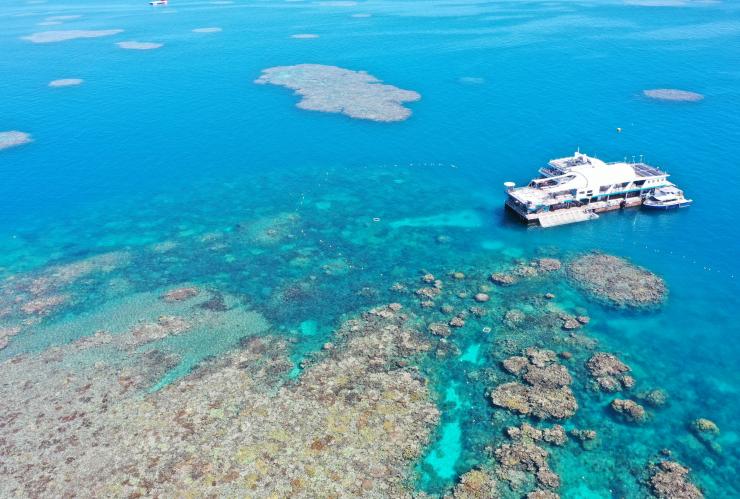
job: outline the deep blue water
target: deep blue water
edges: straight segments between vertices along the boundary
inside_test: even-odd
[[[300,212],[306,224],[305,240],[326,262],[344,258],[365,271],[353,284],[382,287],[423,270],[475,266],[477,261],[534,255],[542,247],[564,251],[598,249],[629,258],[664,277],[671,291],[667,304],[654,314],[627,314],[589,303],[592,335],[630,361],[645,386],[662,386],[671,394],[671,405],[641,430],[611,425],[611,442],[589,460],[564,453],[560,460],[564,497],[608,497],[613,483],[627,496],[633,492],[619,449],[631,444],[625,461],[641,469],[648,455],[670,445],[691,468],[709,497],[728,497],[739,493],[732,474],[737,465],[740,332],[735,311],[740,307],[738,227],[734,199],[740,195],[740,6],[733,2],[672,2],[672,7],[613,1],[367,1],[341,7],[318,2],[236,1],[231,4],[173,0],[169,7],[154,9],[138,0],[27,3],[9,0],[0,5],[0,129],[32,133],[33,143],[0,152],[0,278],[111,250],[126,249],[136,254],[130,278],[136,291],[150,291],[179,281],[216,282],[231,291],[249,293],[277,328],[292,330],[314,320],[296,355],[317,349],[341,317],[373,304],[351,292],[282,315],[268,305],[271,290],[296,277],[296,269],[282,269],[276,255],[254,255],[248,274],[225,260],[205,258],[194,237],[231,229],[240,221],[287,211]],[[527,230],[504,216],[501,183],[507,180],[526,182],[547,159],[568,155],[577,148],[607,160],[640,157],[665,169],[696,203],[687,211],[655,215],[636,211],[603,215],[598,221],[548,230]],[[291,91],[252,83],[266,67],[314,62],[368,72],[390,84],[422,94],[409,120],[399,123],[375,123],[297,109]],[[438,493],[481,459],[485,429],[471,420],[490,419],[493,412],[480,386],[455,389],[475,362],[461,360],[440,370],[436,385],[443,410],[443,430],[430,451],[439,468],[424,467],[420,486]],[[426,242],[424,230],[380,228],[389,220],[473,210],[483,222],[470,228],[426,228],[453,236],[447,251],[413,248]],[[51,29],[124,29],[120,35],[35,45],[19,37]],[[713,418],[722,430],[723,456],[711,455],[685,431],[688,420],[701,416]],[[697,104],[650,101],[640,92],[652,88],[677,88],[702,93],[706,98]],[[180,242],[179,260],[156,259],[147,253],[149,245],[168,240]],[[604,418],[606,399],[597,399],[577,416],[586,426]],[[2,355],[55,343],[20,334]],[[114,44],[124,40],[160,42],[165,46],[153,51],[124,51]],[[96,290],[70,314],[88,313],[108,299]],[[61,78],[84,78],[78,87],[48,88],[48,81]],[[82,15],[57,26],[37,26],[49,15]],[[346,234],[358,220],[382,219],[363,233]],[[434,445],[448,446],[454,462],[437,459]],[[221,26],[222,33],[198,34],[192,28]],[[327,209],[315,207],[334,193],[341,198]],[[292,40],[293,33],[316,33],[318,39]],[[458,345],[464,350],[478,341],[467,337]],[[493,362],[483,348],[480,363]]]

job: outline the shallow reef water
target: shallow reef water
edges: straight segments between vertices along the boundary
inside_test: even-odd
[[[14,0],[0,8],[0,89],[0,131],[0,145],[0,496],[448,497],[609,498],[637,497],[737,497],[740,429],[738,231],[733,208],[717,192],[736,194],[740,79],[735,67],[739,9],[733,2],[369,1],[355,2],[175,1],[163,9],[123,1],[32,4]],[[530,179],[548,158],[567,155],[579,147],[608,161],[647,152],[695,202],[691,209],[665,215],[629,210],[605,214],[595,221],[547,230],[525,228],[503,209],[502,181]],[[327,74],[349,78],[342,83],[362,99],[335,99]],[[69,90],[48,87],[65,74],[85,83]],[[254,85],[264,68],[274,68],[269,80],[291,90]],[[295,106],[307,81],[315,106]],[[121,43],[141,49],[164,45],[145,54],[118,48]],[[41,30],[39,22],[63,26]]]
[[[132,370],[142,378],[131,386],[144,398],[174,397],[183,383],[196,388],[205,372],[219,371],[219,360],[246,350],[258,358],[270,350],[253,343],[256,338],[280,342],[280,368],[265,378],[266,388],[299,384],[327,353],[341,355],[345,347],[337,330],[379,303],[398,303],[412,317],[411,326],[428,345],[411,360],[393,361],[423,379],[429,390],[425,397],[439,412],[438,423],[427,424],[416,449],[393,466],[401,481],[394,485],[364,468],[375,487],[408,487],[435,495],[449,492],[461,476],[473,469],[497,469],[493,451],[506,440],[505,428],[528,421],[545,429],[558,422],[567,430],[595,430],[593,442],[571,436],[567,444],[550,449],[549,467],[560,476],[560,494],[577,497],[637,496],[649,494],[647,465],[665,458],[660,452],[670,448],[671,458],[691,468],[690,478],[706,492],[731,490],[738,459],[733,428],[735,386],[723,371],[723,357],[664,336],[673,301],[683,299],[681,290],[671,290],[666,302],[646,310],[620,307],[592,297],[569,278],[566,268],[594,248],[541,246],[531,250],[515,241],[522,233],[492,233],[485,206],[450,214],[449,205],[470,206],[466,177],[445,188],[445,196],[423,195],[440,191],[439,171],[412,167],[374,166],[351,171],[324,169],[282,176],[276,173],[192,190],[188,199],[166,195],[150,200],[145,211],[92,212],[65,225],[17,232],[21,236],[46,230],[45,244],[67,248],[74,255],[27,266],[6,256],[3,265],[3,328],[17,328],[2,351],[3,389],[11,393],[18,390],[36,356],[56,356],[70,376],[85,365],[123,375]],[[501,366],[503,361],[532,347],[553,349],[571,375],[578,408],[573,417],[551,421],[525,417],[491,404],[490,393],[498,386],[516,379]],[[630,367],[636,386],[618,393],[596,390],[585,363],[597,351],[613,352]],[[624,422],[608,408],[611,401],[622,396],[644,404],[649,418],[641,424]],[[526,481],[511,483],[495,475],[502,495],[515,497],[534,487]],[[719,435],[702,435],[691,429],[692,420],[706,416],[721,428]],[[671,359],[689,348],[696,369],[684,370]],[[18,481],[6,491],[33,490],[12,467],[7,469]],[[193,429],[202,436],[216,430],[206,418]],[[666,400],[648,404],[645,393],[660,389]],[[685,324],[706,324],[688,309],[682,315]],[[19,422],[34,415],[4,404]],[[370,186],[375,194],[359,207],[354,201]],[[259,187],[259,196],[240,196],[244,186]],[[327,386],[345,383],[341,368]],[[421,195],[428,201],[422,211],[411,200]],[[241,431],[236,424],[218,429],[223,434]],[[230,474],[251,475],[240,463]],[[326,444],[340,456],[345,451],[338,443]],[[23,448],[17,440],[8,450],[11,454]],[[212,203],[197,202],[217,192]],[[376,352],[362,351],[372,363]],[[49,254],[36,247],[39,259]],[[383,461],[380,450],[370,458]],[[273,476],[273,471],[263,470],[259,476]],[[74,247],[99,247],[81,252]],[[49,375],[38,367],[37,377]],[[194,438],[183,436],[183,446]],[[105,425],[120,425],[114,418]]]

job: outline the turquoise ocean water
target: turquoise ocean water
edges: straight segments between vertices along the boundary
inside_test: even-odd
[[[488,271],[499,263],[549,252],[560,254],[596,249],[628,258],[663,276],[671,292],[660,310],[644,313],[618,311],[589,301],[563,283],[552,288],[564,309],[589,308],[589,334],[632,365],[641,388],[662,387],[670,396],[668,407],[655,412],[652,422],[636,429],[612,420],[606,409],[609,398],[577,391],[582,408],[571,424],[605,428],[601,447],[589,453],[556,453],[553,467],[563,478],[562,497],[634,497],[645,462],[662,448],[670,448],[710,497],[738,496],[739,384],[740,236],[736,204],[740,186],[740,5],[730,1],[434,1],[298,2],[235,0],[231,3],[184,0],[156,9],[139,0],[29,2],[6,0],[0,6],[0,129],[29,132],[34,142],[0,152],[0,279],[112,251],[128,251],[130,264],[108,277],[127,282],[119,290],[95,280],[78,283],[75,305],[40,325],[53,335],[24,330],[0,356],[38,350],[94,332],[95,323],[127,320],[107,311],[136,307],[129,297],[185,282],[214,286],[248,300],[278,330],[297,337],[294,361],[320,348],[342,318],[393,298],[387,288],[424,271]],[[504,214],[502,181],[527,182],[548,159],[569,155],[577,148],[607,160],[640,157],[665,169],[696,203],[690,210],[657,215],[636,211],[607,214],[596,221],[549,230],[527,230]],[[442,414],[440,429],[417,467],[419,488],[438,495],[448,489],[462,473],[485,461],[494,411],[486,399],[485,383],[472,382],[469,373],[494,361],[485,337],[473,331],[453,339],[462,354],[426,365]],[[422,94],[409,120],[398,123],[377,123],[300,110],[287,89],[252,84],[264,68],[302,63],[328,64],[367,72],[390,84]],[[271,249],[231,244],[251,223],[297,216],[300,236]],[[217,345],[193,338],[170,345],[186,359],[161,384],[175,380],[205,358],[237,346],[226,325]],[[123,29],[113,36],[34,45],[20,37],[53,29]],[[719,424],[722,453],[709,449],[686,430],[690,420],[706,416]],[[273,293],[319,274],[312,296],[285,308],[271,301]],[[678,88],[704,94],[701,102],[659,102],[643,97],[643,89]],[[126,40],[164,43],[151,51],[122,50],[114,43]],[[82,77],[83,85],[50,89],[49,80]],[[38,26],[50,16],[80,15],[59,25]],[[214,250],[212,233],[227,241],[228,250]],[[313,39],[291,39],[296,32],[320,35]],[[154,252],[152,246],[168,242],[172,251]],[[215,33],[192,33],[201,27],[222,27]]]

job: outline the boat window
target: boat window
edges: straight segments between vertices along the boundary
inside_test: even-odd
[[[608,191],[612,186],[610,185],[600,186],[600,193],[604,193]]]
[[[639,180],[635,182],[635,184],[637,187],[641,187],[645,184],[645,180]]]

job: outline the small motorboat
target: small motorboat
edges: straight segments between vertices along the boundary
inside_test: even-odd
[[[166,5],[168,4],[168,0],[151,0],[150,2],[149,0],[149,5],[155,6],[162,5]]]
[[[650,195],[644,199],[642,206],[648,209],[666,210],[687,207],[691,205],[693,201],[684,197],[684,192],[674,186],[670,186],[656,189],[652,195]]]

